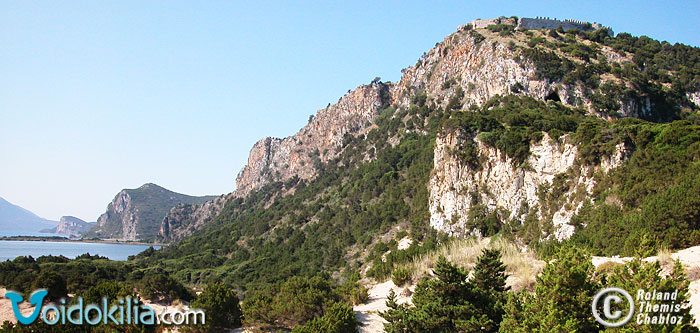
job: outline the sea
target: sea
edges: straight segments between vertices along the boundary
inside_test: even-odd
[[[129,256],[137,254],[150,247],[150,245],[121,244],[94,243],[71,241],[25,241],[3,240],[0,243],[0,261],[11,260],[19,256],[31,256],[35,258],[46,255],[52,255],[57,256],[62,255],[69,258],[73,258],[86,253],[103,256],[113,260],[121,261],[126,260]],[[64,237],[65,235],[39,233],[35,234],[25,234],[22,236],[41,236],[45,237],[58,236]],[[161,246],[152,246],[157,250]]]

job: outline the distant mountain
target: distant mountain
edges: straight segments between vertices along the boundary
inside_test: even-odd
[[[152,183],[148,183],[136,189],[125,189],[119,192],[108,206],[106,212],[100,216],[94,228],[84,235],[84,237],[93,237],[126,240],[153,240],[160,230],[162,220],[171,208],[179,204],[200,204],[215,198],[215,196],[206,196],[198,197],[185,195],[171,191]]]
[[[40,232],[68,235],[72,237],[80,236],[91,229],[95,226],[95,222],[86,222],[76,217],[70,216],[62,216],[57,226],[53,228],[45,229],[41,230]]]
[[[36,233],[43,229],[56,227],[58,223],[57,221],[53,221],[42,218],[31,212],[23,208],[13,204],[0,197],[0,234],[5,235],[18,235]]]

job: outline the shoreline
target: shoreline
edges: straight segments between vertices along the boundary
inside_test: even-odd
[[[4,236],[0,237],[0,241],[25,241],[48,242],[66,242],[89,243],[115,244],[118,245],[141,245],[158,246],[165,247],[169,244],[161,243],[153,243],[134,241],[103,240],[98,240],[72,239],[64,237],[50,236],[51,237],[31,236]]]

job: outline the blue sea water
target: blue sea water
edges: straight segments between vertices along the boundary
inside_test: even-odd
[[[56,256],[61,255],[72,258],[88,252],[92,255],[98,255],[107,257],[113,260],[126,260],[130,255],[134,255],[148,248],[150,245],[118,244],[90,243],[84,242],[64,242],[42,241],[0,241],[0,261],[4,261],[9,259],[13,259],[19,256],[25,256],[29,255],[35,258],[44,255],[52,255]],[[161,246],[153,246],[157,249]]]

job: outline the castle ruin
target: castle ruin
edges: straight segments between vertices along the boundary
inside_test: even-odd
[[[561,20],[554,18],[547,17],[523,18],[512,17],[508,18],[501,16],[502,17],[491,19],[478,19],[471,22],[472,28],[485,28],[490,25],[503,24],[507,24],[516,26],[516,29],[556,29],[560,27],[565,31],[572,29],[577,29],[583,31],[593,31],[604,28],[608,29],[608,34],[612,36],[614,31],[609,27],[604,26],[596,22],[589,22],[569,19]]]

